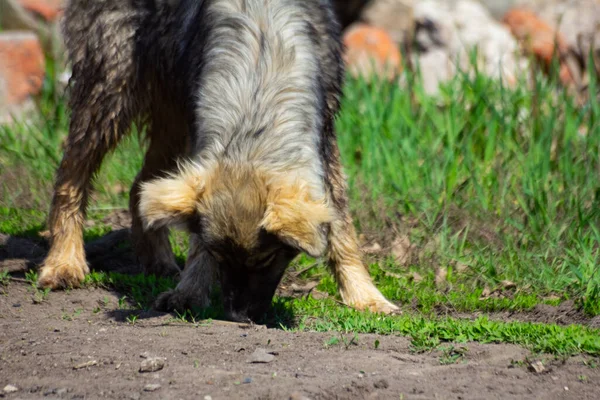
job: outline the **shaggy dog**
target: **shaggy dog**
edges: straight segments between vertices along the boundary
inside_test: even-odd
[[[326,253],[344,302],[354,308],[389,313],[398,309],[377,290],[363,264],[347,203],[346,188],[334,128],[344,71],[339,27],[329,0],[71,0],[66,7],[63,30],[73,70],[70,103],[72,118],[61,164],[58,170],[49,219],[52,247],[40,270],[38,286],[53,289],[78,286],[89,271],[84,252],[82,226],[93,177],[104,157],[135,124],[147,127],[148,148],[143,166],[131,188],[132,240],[139,260],[147,273],[182,276],[176,288],[160,296],[155,306],[165,310],[208,306],[212,285],[220,282],[226,314],[233,320],[257,319],[266,311],[287,265],[301,252],[317,257]],[[174,226],[185,227],[192,235],[187,264],[180,272],[168,242],[168,228]]]

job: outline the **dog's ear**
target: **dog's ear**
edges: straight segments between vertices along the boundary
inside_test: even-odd
[[[185,225],[188,219],[195,215],[198,203],[205,190],[205,181],[202,175],[202,172],[198,170],[194,171],[188,169],[177,174],[147,182],[141,184],[139,210],[145,228],[156,228],[166,226],[181,225]]]
[[[309,192],[304,185],[291,185],[270,190],[267,199],[267,209],[261,226],[267,231],[276,235],[285,243],[314,257],[321,256],[327,247],[327,241],[326,232],[323,225],[334,220],[335,213],[325,200],[318,201],[311,198]]]

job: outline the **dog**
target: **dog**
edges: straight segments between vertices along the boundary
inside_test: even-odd
[[[340,27],[329,0],[71,0],[65,8],[63,31],[72,71],[69,105],[72,114],[63,157],[57,172],[49,218],[50,250],[39,272],[38,287],[56,289],[79,286],[89,271],[84,252],[82,229],[93,177],[105,156],[134,125],[147,127],[148,151],[130,192],[131,233],[134,250],[146,274],[181,276],[176,288],[159,296],[155,307],[164,311],[208,306],[214,284],[220,284],[226,317],[238,321],[259,319],[269,307],[286,267],[301,252],[317,257],[326,254],[344,303],[357,309],[393,314],[398,308],[379,292],[362,262],[346,194],[346,184],[336,140],[334,125],[339,106],[344,73]],[[171,227],[187,228],[191,237],[188,258],[182,272],[177,265],[167,237]]]

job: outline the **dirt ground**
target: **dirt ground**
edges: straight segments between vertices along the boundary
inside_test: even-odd
[[[409,339],[395,336],[359,335],[354,342],[351,335],[335,344],[328,344],[338,333],[295,332],[217,321],[197,325],[178,322],[169,314],[149,312],[142,314],[132,323],[129,311],[120,309],[119,298],[124,295],[102,289],[83,289],[50,293],[44,301],[36,303],[33,288],[22,279],[14,278],[7,287],[0,286],[0,397],[11,399],[61,398],[166,399],[456,399],[597,399],[600,388],[600,368],[590,368],[578,357],[558,361],[550,356],[543,358],[546,369],[541,374],[527,370],[529,351],[518,346],[469,344],[455,346],[469,348],[456,364],[442,365],[443,353],[439,351],[422,354],[411,353]],[[45,252],[45,243],[0,235],[0,268],[19,272],[32,266]],[[86,247],[92,266],[101,264],[109,269],[120,271],[131,262],[129,253],[117,253],[115,258],[107,257],[106,248],[116,246],[123,234],[116,232]],[[547,319],[551,312],[558,312],[552,319],[561,323],[575,322],[578,318],[556,308],[523,316],[525,320]],[[164,362],[163,369],[151,372],[140,372],[141,367],[156,357]],[[502,316],[501,319],[514,319],[520,316]]]
[[[85,289],[53,293],[41,304],[32,303],[32,290],[27,283],[12,282],[0,298],[0,389],[12,384],[20,390],[3,396],[14,399],[43,398],[185,399],[189,398],[210,399],[468,399],[598,399],[600,369],[586,367],[579,358],[571,358],[564,363],[548,358],[546,372],[538,374],[512,362],[525,360],[529,352],[517,346],[468,344],[464,360],[452,365],[441,365],[439,352],[415,355],[410,352],[409,339],[392,336],[359,335],[357,344],[325,346],[334,333],[288,332],[277,329],[215,321],[198,325],[174,322],[169,314],[143,313],[133,325],[126,321],[127,312],[118,309],[119,294],[99,289]],[[149,357],[164,357],[164,368],[155,372],[139,372],[141,365]],[[250,363],[257,348],[273,353],[273,360],[267,363]]]

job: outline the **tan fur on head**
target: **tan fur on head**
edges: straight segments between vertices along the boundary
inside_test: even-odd
[[[218,236],[228,236],[232,234],[237,237],[230,237],[245,247],[251,247],[257,233],[261,227],[278,236],[282,241],[313,256],[321,256],[327,247],[327,237],[321,226],[336,219],[334,211],[325,200],[313,200],[307,183],[282,179],[278,179],[255,170],[247,170],[241,167],[219,165],[209,170],[193,164],[184,167],[175,175],[142,184],[140,199],[140,212],[146,228],[181,224],[195,212],[205,215],[212,232]]]
[[[142,183],[141,188],[139,210],[146,229],[178,224],[184,222],[185,219],[193,214],[196,209],[199,200],[206,188],[206,182],[204,176],[204,171],[199,167],[195,165],[189,165],[180,169],[179,173],[168,177]]]
[[[322,255],[327,246],[327,238],[320,225],[333,221],[335,217],[333,210],[325,201],[317,201],[311,198],[307,186],[298,184],[280,187],[269,192],[267,210],[262,225],[266,230],[277,235],[284,241],[293,246],[301,249],[310,255],[316,257]]]

